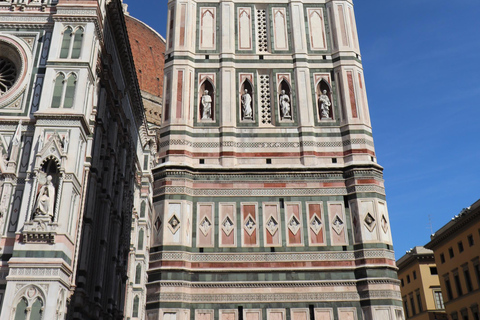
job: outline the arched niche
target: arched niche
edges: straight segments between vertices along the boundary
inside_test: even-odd
[[[316,89],[317,105],[317,109],[320,120],[333,119],[333,108],[332,89],[330,85],[326,80],[322,79],[317,83]],[[322,110],[322,101],[320,100],[323,100],[322,96],[325,92],[326,97],[327,96],[330,103],[328,110],[324,107],[325,110]]]
[[[210,78],[206,78],[202,83],[199,89],[199,120],[209,120],[213,121],[215,114],[215,88]],[[210,102],[209,101],[210,109],[208,111],[208,96],[209,96]],[[205,100],[204,98],[205,95]]]
[[[291,91],[291,87],[288,81],[284,78],[280,81],[280,82],[278,86],[278,99],[279,113],[282,120],[291,120],[292,118],[292,106]]]
[[[253,86],[249,79],[245,79],[242,84],[240,88],[240,111],[241,119],[244,120],[249,121],[253,121],[254,119],[255,109]],[[247,93],[250,97],[250,98],[243,96]],[[249,107],[245,104],[248,104],[249,102]]]

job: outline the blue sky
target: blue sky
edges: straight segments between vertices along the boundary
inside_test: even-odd
[[[388,205],[397,260],[411,247],[429,242],[430,229],[429,216],[434,231],[438,230],[454,216],[480,198],[480,0],[407,0],[399,1],[377,0],[356,0],[355,9],[376,149],[379,164],[383,166]],[[140,0],[126,1],[131,15],[145,22],[164,36],[166,28],[166,1]]]

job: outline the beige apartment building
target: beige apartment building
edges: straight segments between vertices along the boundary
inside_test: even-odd
[[[397,261],[397,267],[399,268],[398,275],[401,282],[401,292],[406,319],[425,320],[433,320],[448,319],[445,312],[442,293],[433,251],[420,246],[417,246],[409,251]]]
[[[425,247],[429,249],[433,250],[434,254],[441,286],[444,297],[445,310],[451,320],[479,320],[480,286],[480,199],[468,208],[464,209],[442,228],[432,235],[431,240]]]

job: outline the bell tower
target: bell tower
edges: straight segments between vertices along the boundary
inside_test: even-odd
[[[377,164],[370,121],[362,63],[352,1],[312,0],[213,1],[169,0],[168,6],[167,45],[165,67],[163,124],[159,132],[160,162],[154,169],[154,223],[147,290],[147,319],[237,320],[404,319],[397,277],[381,166]]]

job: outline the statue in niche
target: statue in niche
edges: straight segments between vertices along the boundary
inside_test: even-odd
[[[212,99],[210,95],[208,90],[205,90],[203,95],[202,96],[201,101],[203,108],[202,120],[211,120],[212,118],[212,109],[211,107]]]
[[[251,120],[253,117],[252,113],[252,109],[251,105],[252,99],[246,88],[243,95],[242,93],[241,102],[242,102],[243,114],[243,119]]]
[[[52,176],[48,175],[46,178],[46,182],[40,189],[38,193],[35,205],[34,214],[34,218],[39,217],[48,217],[52,219],[54,215],[55,193],[55,188],[52,183]]]
[[[327,94],[327,90],[323,90],[322,93],[319,98],[319,102],[321,114],[321,118],[324,119],[330,119],[330,112],[331,102]]]
[[[281,90],[281,93],[279,97],[279,100],[282,113],[282,118],[285,119],[291,119],[290,109],[290,98],[285,92],[285,90]]]

